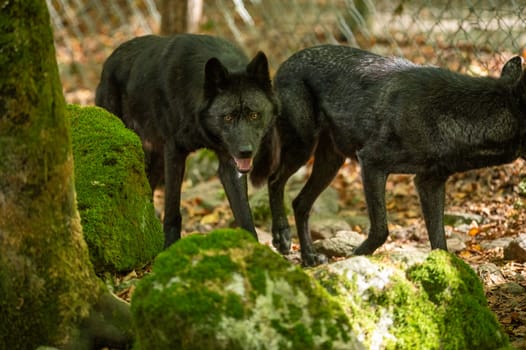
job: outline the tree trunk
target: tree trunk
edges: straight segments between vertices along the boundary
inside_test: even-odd
[[[203,10],[204,0],[188,0],[188,11],[187,28],[187,32],[194,33],[199,30],[199,26],[202,16]]]
[[[129,325],[115,326],[114,321],[129,321],[129,308],[112,297],[94,273],[83,237],[78,213],[76,208],[70,135],[68,124],[65,119],[65,105],[58,73],[48,12],[45,0],[11,0],[0,5],[0,316],[0,349],[34,349],[39,345],[52,345],[86,350],[98,343],[114,342],[123,347],[130,342]]]
[[[170,35],[175,34],[182,33],[186,32],[187,28],[188,0],[161,0],[161,11],[162,15],[161,22],[161,35]]]
[[[203,8],[203,0],[161,0],[160,5],[160,9],[162,14],[161,25],[161,35],[170,35],[188,32],[197,32],[200,20],[201,20]]]

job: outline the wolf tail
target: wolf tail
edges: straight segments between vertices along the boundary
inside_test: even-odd
[[[264,136],[259,150],[255,156],[253,168],[250,174],[250,180],[254,187],[261,187],[266,181],[276,170],[279,164],[281,145],[279,134],[275,124]]]

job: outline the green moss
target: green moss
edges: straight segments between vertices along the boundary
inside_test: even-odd
[[[488,309],[482,285],[477,275],[465,262],[453,255],[446,252],[437,250],[432,252],[423,264],[412,267],[408,272],[409,279],[421,285],[423,290],[429,299],[435,306],[434,313],[436,322],[439,327],[440,343],[443,349],[496,349],[508,346],[507,336],[502,329],[493,313]]]
[[[354,340],[349,333],[350,327],[345,314],[317,283],[307,276],[300,268],[289,263],[266,246],[258,244],[248,232],[241,230],[226,230],[215,231],[205,236],[195,235],[184,238],[159,255],[154,264],[152,273],[141,281],[133,296],[132,307],[137,335],[136,349],[247,349],[251,348],[268,349],[352,349]],[[158,333],[150,333],[152,328]]]
[[[148,185],[144,169],[142,146],[137,135],[125,127],[119,119],[101,108],[91,107],[67,106],[72,128],[73,142],[73,151],[75,163],[75,182],[79,209],[85,238],[88,244],[91,259],[97,271],[106,270],[126,271],[143,265],[152,260],[163,247],[163,237],[161,225],[155,215],[151,191]]]
[[[439,349],[439,328],[432,316],[435,311],[434,305],[430,304],[425,296],[421,295],[421,292],[405,279],[400,276],[393,277],[391,286],[382,293],[382,298],[378,300],[378,304],[389,308],[392,313],[393,328],[392,333],[394,339],[388,340],[386,348],[392,348],[411,349],[416,348]],[[378,319],[387,316],[377,313]]]

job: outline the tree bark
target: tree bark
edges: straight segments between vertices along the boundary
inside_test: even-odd
[[[3,2],[0,8],[0,313],[0,349],[34,349],[40,345],[50,345],[80,349],[87,349],[99,343],[114,342],[123,347],[130,343],[129,309],[109,294],[102,282],[96,277],[89,259],[76,206],[70,133],[65,117],[65,103],[59,78],[48,11],[44,0],[12,0]],[[120,325],[111,324],[117,318]]]
[[[161,11],[162,15],[161,22],[161,35],[169,35],[183,33],[187,31],[188,0],[161,0]]]
[[[203,7],[203,0],[161,0],[160,7],[162,16],[161,21],[161,35],[170,35],[189,32],[190,33],[197,32],[202,15]]]

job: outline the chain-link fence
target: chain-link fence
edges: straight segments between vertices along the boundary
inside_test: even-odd
[[[198,31],[226,37],[238,42],[250,55],[261,49],[267,53],[273,70],[292,53],[302,48],[322,43],[337,43],[357,46],[382,54],[403,56],[417,63],[433,64],[464,72],[480,75],[497,73],[504,60],[513,55],[522,54],[526,44],[526,0],[376,0],[204,0],[204,7]],[[94,90],[97,84],[103,61],[117,45],[135,36],[151,33],[158,33],[161,19],[158,3],[154,0],[47,0],[54,29],[58,63],[68,102],[92,103]]]

